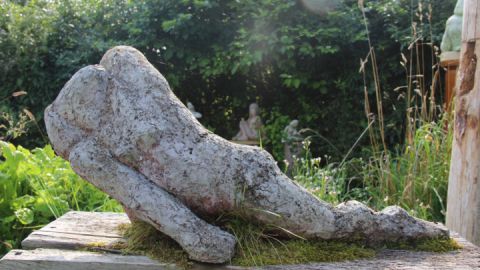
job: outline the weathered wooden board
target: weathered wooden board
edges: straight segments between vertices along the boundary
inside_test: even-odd
[[[0,260],[0,269],[3,270],[168,270],[179,270],[182,269],[172,264],[161,263],[150,259],[144,256],[127,256],[104,253],[99,253],[84,251],[63,250],[57,249],[35,249],[33,250],[12,250],[6,256]],[[203,264],[194,264],[190,270],[240,270],[245,268],[229,266],[222,266]]]
[[[33,250],[11,250],[0,262],[0,269],[5,270],[21,270],[25,269],[40,270],[127,270],[133,269],[140,270],[152,270],[171,269],[167,265],[163,265],[148,258],[143,256],[127,256],[78,251],[51,249],[37,249]]]
[[[123,240],[118,229],[121,224],[130,224],[128,217],[124,214],[118,213],[109,213],[79,212],[73,211],[68,213],[39,230],[33,232],[21,243],[24,249],[46,248],[69,249],[76,249],[98,245],[108,246]]]
[[[125,256],[116,254],[81,251],[67,249],[76,249],[90,246],[94,243],[112,243],[122,239],[118,229],[119,225],[130,222],[125,214],[103,213],[70,212],[54,222],[31,234],[23,243],[25,247],[34,250],[13,250],[0,260],[0,270],[25,270],[29,269],[50,270],[66,269],[71,270],[108,270],[112,269],[117,270],[178,269],[174,266],[160,263],[143,256]],[[290,269],[295,270],[306,269],[310,270],[357,269],[480,269],[480,249],[456,234],[451,235],[463,246],[462,250],[446,253],[413,252],[409,251],[387,250],[380,252],[376,258],[369,260],[362,260],[334,263],[320,263],[304,265],[297,265],[271,266],[260,268],[267,270],[283,270]],[[195,264],[192,269],[226,269],[231,270],[244,268],[229,266],[219,266]]]

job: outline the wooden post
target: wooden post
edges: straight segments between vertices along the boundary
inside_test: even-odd
[[[476,244],[480,244],[480,186],[479,182],[480,174],[480,86],[480,65],[477,67],[477,55],[480,55],[480,3],[476,0],[465,0],[464,11],[464,18],[460,64],[456,87],[455,116],[455,121],[453,145],[449,182],[446,223],[448,228],[459,233],[464,237]]]

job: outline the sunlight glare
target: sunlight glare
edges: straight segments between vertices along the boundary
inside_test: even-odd
[[[338,1],[334,0],[301,0],[301,1],[305,7],[306,8],[314,13],[322,15],[331,11],[338,5]]]

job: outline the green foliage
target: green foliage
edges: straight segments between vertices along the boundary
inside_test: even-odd
[[[365,32],[361,22],[361,14],[355,0],[342,0],[337,10],[326,15],[317,15],[307,10],[298,0],[249,0],[243,1],[225,0],[144,0],[140,1],[120,0],[55,0],[15,1],[9,0],[0,2],[0,98],[19,90],[27,91],[28,95],[9,100],[1,107],[7,112],[20,112],[24,107],[30,110],[41,125],[45,106],[52,101],[65,82],[82,66],[98,62],[102,54],[113,45],[131,45],[140,49],[155,66],[167,77],[175,92],[183,101],[190,100],[203,115],[203,125],[214,128],[216,133],[228,138],[236,133],[239,119],[245,116],[249,102],[257,101],[264,110],[265,119],[272,119],[278,115],[300,120],[301,125],[312,129],[332,142],[340,152],[325,144],[313,145],[312,151],[337,157],[342,156],[367,123],[359,112],[364,108],[362,79],[358,72],[358,62],[368,51]],[[401,137],[399,126],[404,119],[393,108],[400,108],[392,90],[400,85],[402,71],[398,66],[400,48],[408,47],[412,18],[427,32],[433,32],[437,43],[455,1],[451,0],[382,1],[367,1],[372,41],[377,47],[386,93],[384,97],[386,118],[392,125],[387,131],[390,144]],[[29,147],[44,144],[37,129],[31,129],[28,135],[12,141]],[[426,19],[428,11],[432,19],[420,21],[411,14],[419,13]],[[276,157],[281,157],[280,149],[272,149]],[[279,138],[267,138],[275,145]],[[417,13],[419,3],[423,3],[423,10]]]
[[[362,202],[379,211],[388,205],[399,205],[415,216],[427,220],[444,222],[445,216],[453,130],[451,117],[446,113],[443,118],[437,122],[426,123],[418,128],[412,144],[404,147],[399,146],[398,152],[388,152],[387,154],[369,153],[370,159],[354,158],[341,164],[335,163],[321,162],[321,158],[312,158],[307,147],[306,156],[298,158],[293,170],[294,179],[319,198],[334,204],[344,201],[354,199]]]
[[[446,114],[443,119],[437,122],[427,123],[419,127],[416,131],[413,143],[402,148],[398,152],[371,158],[364,163],[362,170],[363,183],[364,187],[368,187],[369,201],[378,208],[393,204],[397,204],[407,209],[414,215],[424,219],[443,222],[446,210],[446,201],[450,164],[453,130],[452,124],[453,120]]]
[[[277,160],[283,161],[284,157],[284,144],[281,139],[284,139],[284,130],[286,126],[290,123],[291,119],[287,116],[280,113],[278,109],[274,109],[269,112],[264,114],[267,118],[263,130],[266,138],[264,140],[262,139],[263,147],[267,149],[273,156]]]
[[[313,158],[310,149],[311,140],[307,139],[303,141],[304,155],[305,156],[297,157],[295,161],[291,166],[293,178],[296,182],[303,186],[318,198],[333,204],[337,204],[343,201],[342,196],[344,195],[345,183],[344,169],[336,163],[327,163],[325,166],[321,158]]]
[[[68,162],[55,155],[50,146],[30,151],[20,146],[16,147],[0,140],[0,149],[2,157],[0,161],[0,254],[4,253],[7,249],[19,247],[20,242],[33,229],[39,228],[70,210],[103,211],[123,211],[118,203],[82,179],[73,172]]]

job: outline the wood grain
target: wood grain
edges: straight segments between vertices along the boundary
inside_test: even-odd
[[[39,230],[32,232],[22,243],[23,249],[47,248],[70,249],[75,249],[82,248],[94,245],[102,245],[109,246],[124,240],[123,239],[118,229],[121,224],[130,224],[128,217],[124,214],[118,213],[111,213],[77,212],[73,211],[66,214],[60,218]]]
[[[477,0],[465,0],[464,5],[464,15],[462,35],[462,42],[470,42],[476,40],[480,38],[480,23],[479,25],[480,17],[480,5]]]
[[[104,254],[81,251],[75,251],[52,249],[36,249],[34,250],[13,250],[6,255],[0,262],[0,268],[3,270],[21,270],[25,269],[46,270],[128,270],[132,269],[141,270],[156,270],[167,269],[166,265],[158,263],[143,256],[126,256],[110,254]]]
[[[460,65],[457,78],[456,87],[455,116],[454,137],[452,147],[452,155],[450,167],[446,222],[448,228],[457,232],[468,240],[476,244],[480,244],[480,185],[479,181],[480,175],[480,94],[480,65],[477,64],[480,51],[480,3],[476,0],[466,0],[464,8],[464,19]]]

